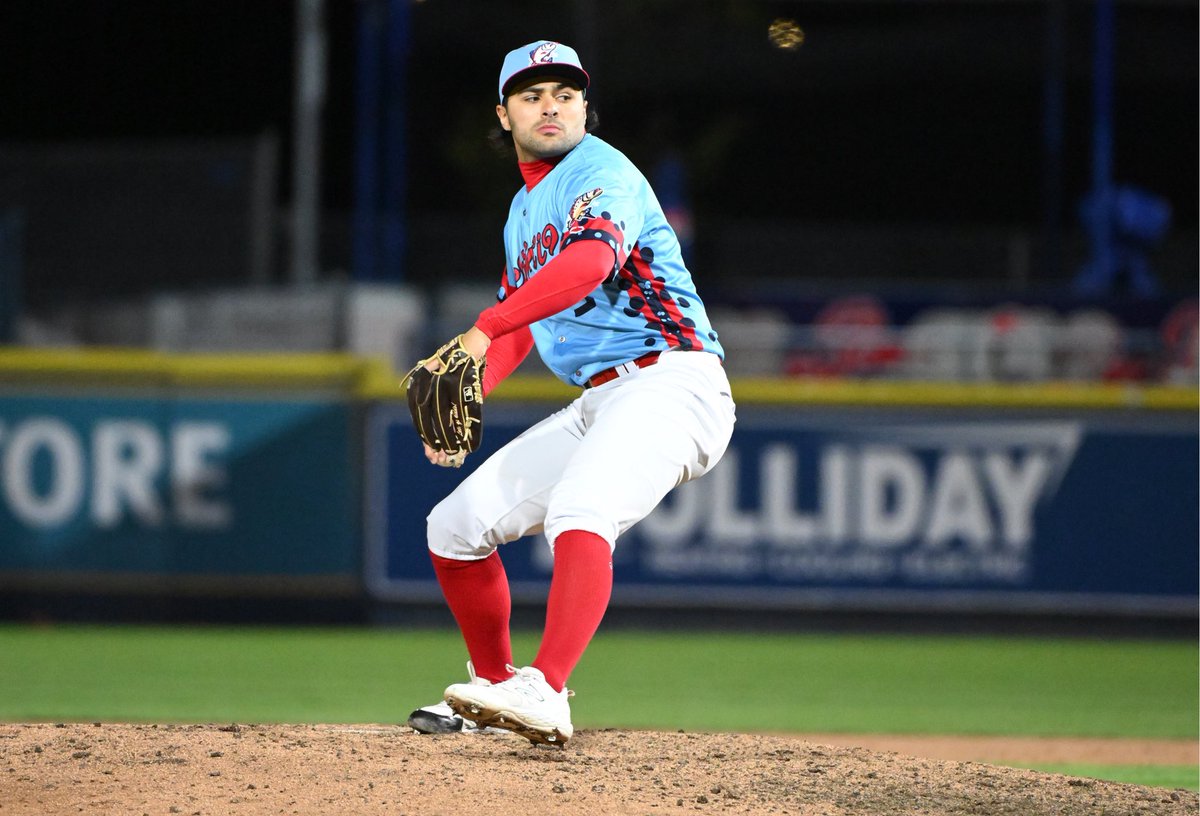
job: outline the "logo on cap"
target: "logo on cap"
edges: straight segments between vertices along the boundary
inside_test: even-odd
[[[554,42],[545,42],[530,52],[529,57],[531,66],[541,64],[550,64],[554,62],[554,53],[558,44]]]

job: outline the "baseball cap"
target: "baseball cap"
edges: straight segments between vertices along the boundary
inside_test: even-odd
[[[580,88],[586,90],[590,82],[590,77],[582,67],[578,56],[575,50],[563,44],[547,40],[539,40],[516,49],[508,53],[501,68],[499,80],[499,93],[501,104],[509,91],[520,82],[540,76],[559,76],[576,82]]]

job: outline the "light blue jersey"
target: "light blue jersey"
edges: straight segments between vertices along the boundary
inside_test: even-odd
[[[533,276],[563,248],[578,240],[601,240],[615,251],[613,272],[578,304],[530,325],[542,361],[562,380],[581,387],[594,374],[654,351],[693,350],[725,356],[683,260],[678,240],[644,175],[620,152],[594,135],[588,135],[530,191],[523,187],[514,197],[504,231],[507,271],[499,296],[501,300]]]

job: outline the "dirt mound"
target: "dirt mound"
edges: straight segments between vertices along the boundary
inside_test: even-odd
[[[1198,814],[1198,794],[1030,772],[971,762],[936,760],[852,747],[836,747],[784,736],[583,730],[563,749],[535,747],[513,735],[427,737],[397,726],[273,725],[125,725],[105,724],[0,724],[0,816],[78,813],[167,814],[408,814],[460,816],[476,809],[497,816],[551,812],[584,816],[697,812],[817,816],[913,814],[1093,816],[1097,814]]]

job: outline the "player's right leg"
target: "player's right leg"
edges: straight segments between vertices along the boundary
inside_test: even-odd
[[[535,667],[516,668],[511,677],[501,683],[484,687],[467,684],[456,684],[445,689],[446,702],[451,709],[482,727],[494,727],[514,732],[537,744],[563,747],[573,734],[568,698],[573,694],[567,688],[556,689],[547,683],[544,674]]]
[[[674,486],[703,474],[721,458],[730,439],[735,417],[728,381],[717,359],[710,354],[664,354],[657,365],[589,392],[583,401],[589,431],[564,470],[549,499],[544,531],[554,551],[554,566],[542,642],[533,664],[553,690],[562,690],[584,652],[606,613],[612,587],[612,549],[619,535],[650,512]],[[494,696],[489,689],[467,694],[478,698]]]

